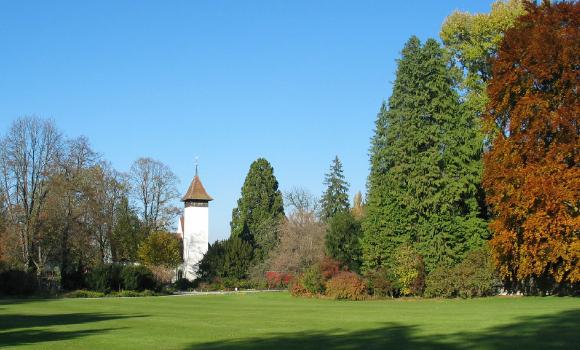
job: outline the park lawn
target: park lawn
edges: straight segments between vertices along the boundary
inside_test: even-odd
[[[0,349],[227,349],[434,349],[517,349],[580,348],[580,298],[499,297],[464,300],[434,300],[410,299],[349,302],[328,300],[294,298],[285,292],[267,293],[129,298],[27,300],[0,299]]]

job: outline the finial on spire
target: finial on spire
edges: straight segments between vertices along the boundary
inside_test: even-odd
[[[195,159],[195,175],[197,178],[198,174],[198,169],[199,161],[199,157],[196,156]]]

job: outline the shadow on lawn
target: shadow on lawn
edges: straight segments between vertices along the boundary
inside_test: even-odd
[[[417,334],[420,327],[397,324],[388,324],[381,328],[347,333],[343,330],[331,330],[323,332],[305,332],[274,335],[269,337],[215,342],[192,345],[186,349],[193,350],[203,349],[212,350],[281,349],[297,349],[301,350],[318,349],[439,349],[457,350],[462,349],[572,349],[580,344],[580,310],[570,310],[555,315],[538,317],[522,317],[517,322],[491,328],[475,333],[459,333],[427,336]]]
[[[10,314],[0,315],[0,348],[28,344],[58,341],[82,337],[90,335],[98,334],[120,328],[102,328],[94,327],[93,329],[72,331],[54,331],[45,327],[87,324],[91,324],[99,322],[126,318],[141,317],[146,316],[130,316],[111,314],[89,313],[73,313],[71,314],[43,315],[30,315]]]

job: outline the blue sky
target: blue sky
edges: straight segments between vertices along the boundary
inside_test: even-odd
[[[440,25],[448,14],[457,9],[473,12],[489,11],[491,1],[208,1],[94,1],[90,4],[73,1],[7,1],[0,3],[0,135],[20,116],[31,115],[54,119],[58,127],[68,136],[87,135],[93,147],[118,170],[127,171],[134,160],[143,155],[157,159],[170,166],[180,179],[179,191],[185,192],[194,172],[194,157],[199,156],[201,178],[208,192],[215,198],[210,207],[210,241],[228,236],[231,213],[251,162],[259,157],[266,157],[273,165],[282,191],[301,186],[319,196],[323,190],[323,178],[335,154],[340,157],[353,194],[360,189],[364,193],[369,166],[368,149],[376,114],[382,101],[389,97],[399,51],[412,34],[424,39],[438,36]]]

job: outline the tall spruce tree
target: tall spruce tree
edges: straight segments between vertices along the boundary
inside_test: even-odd
[[[270,163],[264,158],[259,158],[251,164],[250,169],[247,175],[241,191],[241,196],[237,203],[237,207],[233,209],[231,225],[231,236],[240,238],[251,244],[255,248],[254,257],[261,261],[276,244],[278,239],[277,234],[277,227],[280,219],[284,216],[283,199],[281,192],[278,188],[278,182],[274,174],[274,170]]]
[[[349,199],[348,195],[349,185],[344,176],[342,166],[340,159],[336,156],[331,165],[330,170],[325,176],[324,183],[327,187],[321,199],[321,219],[326,222],[338,213],[345,212],[349,210]]]
[[[406,43],[398,64],[397,75],[388,105],[383,104],[378,115],[371,147],[371,171],[368,182],[367,211],[363,226],[364,233],[362,245],[365,268],[370,269],[383,265],[391,265],[394,252],[397,246],[407,242],[413,244],[424,258],[428,271],[440,264],[449,264],[459,261],[471,247],[478,246],[487,235],[485,223],[479,216],[481,211],[477,199],[477,192],[482,170],[481,165],[482,140],[473,116],[463,109],[443,50],[435,40],[429,39],[423,46],[417,37],[413,37]]]

